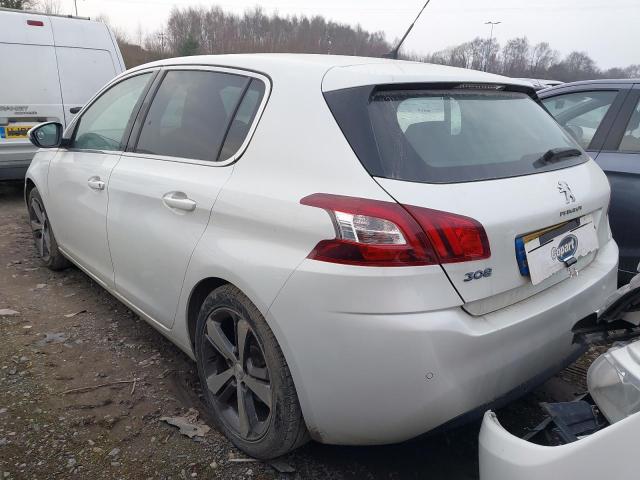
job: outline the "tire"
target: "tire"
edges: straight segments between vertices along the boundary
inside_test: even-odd
[[[200,309],[196,329],[196,355],[199,375],[205,397],[218,428],[240,449],[251,456],[260,459],[271,459],[285,454],[307,442],[309,438],[292,378],[283,354],[271,330],[258,310],[240,290],[232,285],[223,285],[209,294]],[[245,415],[241,415],[240,408],[242,404]],[[245,346],[241,349],[237,347],[238,343]]]
[[[63,256],[59,249],[41,197],[36,187],[30,190],[28,197],[28,210],[30,223],[32,230],[37,253],[42,263],[48,268],[54,271],[62,270],[70,266],[70,262]]]

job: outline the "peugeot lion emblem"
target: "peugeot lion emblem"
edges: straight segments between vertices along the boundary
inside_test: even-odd
[[[565,200],[566,204],[574,203],[576,200],[569,185],[564,181],[560,181],[559,180],[557,189],[558,188],[559,192],[564,194],[565,196]]]

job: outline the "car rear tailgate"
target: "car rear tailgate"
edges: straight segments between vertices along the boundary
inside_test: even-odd
[[[583,164],[565,169],[530,175],[486,181],[448,184],[425,184],[378,178],[378,183],[400,203],[431,208],[471,217],[483,225],[489,240],[491,255],[488,259],[468,262],[442,264],[452,283],[469,307],[470,313],[483,314],[519,301],[569,277],[569,269],[563,269],[538,285],[533,285],[529,277],[521,273],[516,257],[515,242],[517,237],[591,213],[596,227],[599,246],[604,245],[610,238],[606,213],[609,200],[609,187],[602,172],[592,160]],[[575,201],[568,204],[564,194],[558,190],[558,182],[567,182],[571,187]],[[470,280],[467,274],[491,269],[491,275]],[[594,254],[590,254],[576,264],[578,272],[593,259]]]

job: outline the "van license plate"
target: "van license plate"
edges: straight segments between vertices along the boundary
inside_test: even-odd
[[[5,129],[5,133],[4,137],[7,139],[22,138],[26,138],[29,130],[32,126],[6,126]]]
[[[597,234],[592,215],[586,215],[556,227],[544,230],[537,234],[524,236],[524,245],[532,283],[536,285],[557,272],[570,267],[580,258],[585,256],[592,252],[597,250],[598,246]]]

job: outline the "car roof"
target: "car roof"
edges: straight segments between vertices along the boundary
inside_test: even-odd
[[[576,86],[584,86],[604,84],[613,84],[632,85],[640,82],[640,78],[626,78],[622,79],[598,79],[577,81],[573,82],[565,83],[541,90],[537,94],[544,94],[553,91],[553,92],[569,88]]]
[[[234,54],[181,57],[162,60],[137,67],[131,71],[160,66],[178,66],[199,65],[238,68],[262,73],[274,79],[321,82],[325,91],[364,85],[396,83],[435,82],[469,82],[517,85],[521,87],[530,88],[528,82],[474,70],[410,61],[371,57],[311,54],[293,54],[263,53],[261,54]]]

